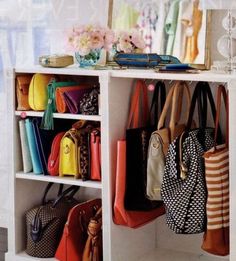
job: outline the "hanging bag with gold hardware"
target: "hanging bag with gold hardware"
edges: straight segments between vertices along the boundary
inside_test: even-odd
[[[167,224],[175,233],[184,234],[192,234],[204,232],[206,225],[206,204],[207,194],[205,180],[205,174],[203,156],[204,152],[208,150],[214,146],[214,128],[207,127],[207,105],[209,101],[213,117],[215,120],[216,112],[214,101],[208,83],[201,82],[196,85],[192,98],[187,126],[187,131],[171,143],[166,158],[166,162],[161,190],[161,195],[165,205],[166,211],[166,218]],[[196,103],[198,104],[199,128],[192,130],[190,128],[192,123],[194,110]]]
[[[189,88],[186,82],[176,82],[171,88],[169,92],[163,109],[158,122],[157,130],[153,132],[150,138],[149,143],[148,151],[147,168],[147,191],[146,189],[147,197],[151,200],[161,200],[160,191],[164,172],[165,160],[165,155],[170,143],[180,134],[184,131],[185,125],[187,122],[190,103],[190,93]],[[185,94],[187,103],[186,114],[186,122],[180,124],[179,121],[181,117],[181,110],[183,98],[183,94]],[[171,109],[170,122],[168,127],[165,127],[164,125],[167,115],[168,110],[171,105]]]

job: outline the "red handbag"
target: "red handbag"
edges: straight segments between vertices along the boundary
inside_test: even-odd
[[[48,164],[47,169],[48,167],[48,173],[53,176],[55,176],[59,175],[59,160],[60,144],[61,140],[65,133],[66,132],[59,132],[54,138],[52,143],[51,150],[48,160]]]
[[[64,229],[62,237],[56,252],[55,257],[60,261],[82,261],[83,254],[88,235],[87,234],[87,229],[91,218],[95,216],[96,212],[101,208],[101,199],[94,199],[77,205],[70,210]]]
[[[90,166],[91,170],[90,179],[92,180],[96,180],[100,181],[101,179],[101,152],[100,154],[101,147],[101,143],[100,130],[98,129],[93,129],[90,135]]]
[[[113,210],[113,220],[115,224],[129,227],[133,228],[137,228],[146,224],[152,221],[159,216],[163,215],[166,212],[163,205],[157,208],[147,211],[140,211],[126,210],[124,204],[125,200],[126,184],[126,140],[118,140],[117,145],[117,162],[115,184],[115,196]],[[147,96],[145,93],[147,89],[139,84],[134,93],[132,97],[130,111],[128,121],[129,125],[133,119],[133,127],[137,127],[139,123],[139,103],[141,96],[141,90],[143,90],[143,106],[144,104],[143,113],[143,119],[148,118],[144,115],[147,114],[148,109]]]

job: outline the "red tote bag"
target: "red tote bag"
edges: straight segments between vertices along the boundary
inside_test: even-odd
[[[125,195],[126,185],[126,140],[119,140],[117,143],[117,162],[116,175],[115,196],[113,210],[113,220],[115,224],[129,227],[133,228],[137,228],[142,226],[152,221],[165,213],[164,206],[159,207],[155,209],[148,211],[136,211],[126,210],[124,206]],[[148,107],[147,98],[147,88],[143,82],[139,81],[136,86],[135,92],[134,92],[131,103],[131,107],[128,122],[129,126],[133,118],[133,127],[138,126],[139,116],[139,104],[142,91],[143,93],[143,117],[144,123],[147,118]]]

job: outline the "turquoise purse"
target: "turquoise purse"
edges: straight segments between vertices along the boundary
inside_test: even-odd
[[[33,172],[36,174],[42,174],[43,172],[42,164],[41,163],[39,154],[37,148],[36,141],[36,137],[33,125],[31,120],[30,119],[26,119],[25,121],[26,133],[29,146],[30,153],[32,161],[33,168]]]

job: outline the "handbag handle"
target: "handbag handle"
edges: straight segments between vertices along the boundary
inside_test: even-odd
[[[44,191],[43,197],[42,200],[42,205],[45,205],[46,203],[46,198],[48,193],[51,188],[55,183],[51,182],[49,182],[46,187]],[[59,188],[58,191],[57,196],[61,195],[61,194],[63,190],[63,184],[59,184]]]
[[[166,101],[159,120],[158,123],[157,129],[159,130],[163,128],[164,128],[164,123],[167,116],[167,112],[168,112],[170,105],[171,107],[171,113],[169,125],[170,127],[174,127],[178,122],[180,120],[182,97],[183,96],[179,97],[182,91],[184,91],[187,99],[187,108],[188,108],[190,107],[190,93],[189,88],[186,82],[182,82],[178,81],[171,87],[167,96]],[[186,123],[188,118],[188,109],[186,111]]]
[[[207,104],[207,100],[209,101],[212,115],[215,122],[216,116],[216,110],[214,101],[210,87],[208,83],[206,82],[198,82],[198,83],[195,88],[192,98],[190,107],[189,116],[186,128],[188,130],[192,129],[191,128],[194,112],[196,105],[197,102],[198,104],[198,111],[199,123],[199,127],[203,129],[206,128],[207,114],[208,105]]]
[[[87,122],[86,120],[80,120],[76,122],[72,125],[73,130],[74,129],[80,129],[84,127],[86,127],[84,126],[88,123]]]
[[[218,88],[217,95],[217,103],[215,123],[215,132],[214,137],[215,145],[217,142],[218,132],[219,126],[219,122],[221,110],[221,98],[223,97],[225,107],[226,111],[226,141],[225,141],[227,149],[229,145],[229,121],[228,100],[228,96],[225,87],[222,85],[221,84]]]
[[[80,188],[80,186],[73,185],[71,186],[61,193],[54,201],[52,205],[52,208],[55,208],[58,203],[69,194],[68,199],[71,199]]]
[[[150,112],[149,114],[151,118],[152,111],[154,111],[154,125],[157,125],[158,120],[161,113],[164,107],[165,102],[166,98],[166,90],[164,82],[160,81],[158,81],[155,86],[155,87],[151,103]],[[150,122],[151,122],[150,118],[149,121]],[[160,108],[160,112],[159,110]]]
[[[141,121],[142,119],[142,121],[141,125],[145,126],[147,122],[148,118],[148,102],[147,87],[143,80],[138,80],[136,83],[134,92],[131,99],[131,103],[128,120],[127,125],[127,129],[131,128],[135,128],[139,127],[139,126],[140,102],[141,96],[142,98],[142,103],[143,107]]]

